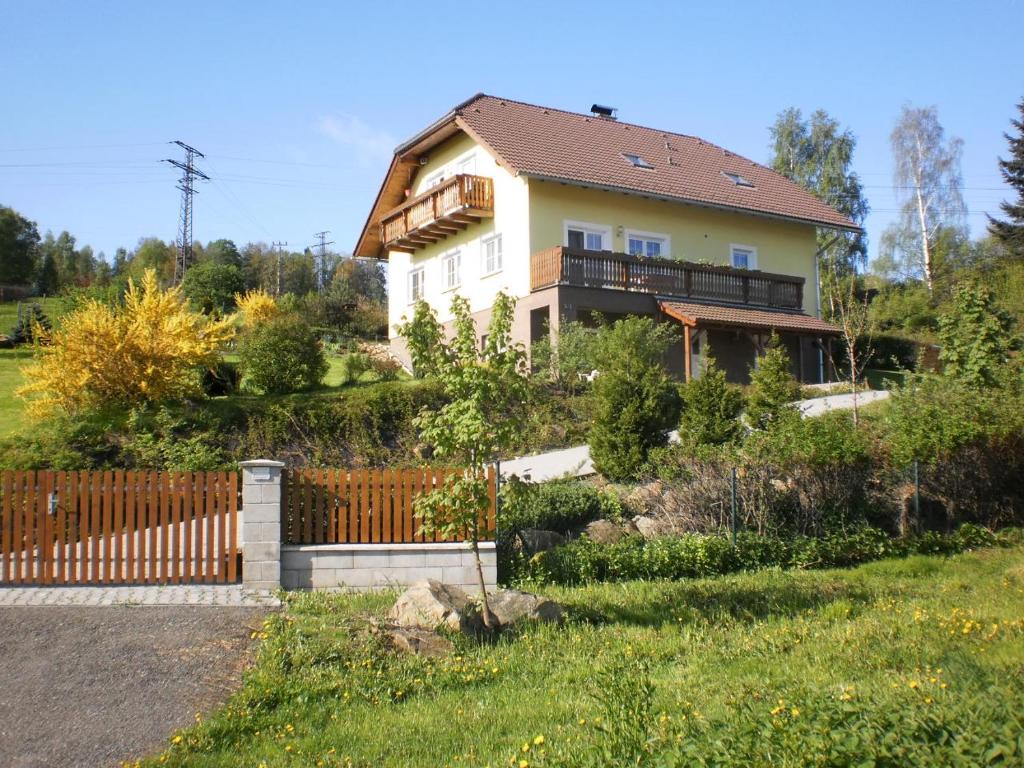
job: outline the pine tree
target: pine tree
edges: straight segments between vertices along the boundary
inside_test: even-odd
[[[1016,202],[1002,202],[1001,208],[1008,220],[1000,220],[989,217],[990,232],[1004,245],[1011,254],[1019,258],[1024,256],[1024,99],[1017,106],[1021,118],[1010,120],[1018,135],[1003,134],[1009,143],[1010,155],[1008,159],[999,159],[1000,170],[1005,182],[1017,192]]]
[[[773,334],[765,352],[759,359],[757,365],[750,373],[751,386],[747,401],[746,416],[750,426],[757,429],[765,429],[789,415],[795,414],[796,410],[791,403],[799,398],[800,386],[791,371],[791,363],[788,353],[777,335]]]

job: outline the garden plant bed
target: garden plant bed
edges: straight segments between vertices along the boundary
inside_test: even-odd
[[[395,595],[300,595],[267,621],[256,665],[231,703],[203,722],[176,735],[163,753],[143,760],[144,765],[196,766],[305,765],[344,766],[633,765],[638,745],[651,744],[644,765],[805,765],[827,755],[838,765],[874,759],[883,764],[938,765],[1020,761],[1024,728],[1024,547],[986,549],[954,557],[922,556],[875,562],[855,569],[811,572],[768,570],[701,580],[636,582],[542,589],[567,608],[566,624],[529,627],[483,646],[457,636],[455,654],[432,659],[389,653],[368,628],[371,616],[384,617]],[[613,706],[609,710],[600,702],[602,687]]]

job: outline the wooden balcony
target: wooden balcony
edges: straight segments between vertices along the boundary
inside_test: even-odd
[[[588,251],[558,246],[531,255],[531,292],[555,286],[583,287],[642,293],[700,301],[708,301],[767,308],[802,310],[804,278],[721,266],[712,266],[661,258],[645,258],[606,251]]]
[[[473,223],[494,215],[493,183],[491,178],[465,174],[459,174],[409,200],[404,204],[386,214],[381,221],[381,240],[386,249],[411,252],[449,237]]]

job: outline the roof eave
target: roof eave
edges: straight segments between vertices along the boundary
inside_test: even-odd
[[[528,178],[638,196],[670,202],[681,203],[732,212],[738,212],[773,219],[816,226],[821,228],[863,234],[864,229],[853,224],[846,226],[820,220],[762,211],[745,207],[714,203],[685,197],[638,190],[631,188],[583,181],[566,177],[561,177],[525,171],[518,174]]]

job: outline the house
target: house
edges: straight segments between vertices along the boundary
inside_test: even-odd
[[[698,375],[709,348],[732,381],[744,382],[773,331],[778,333],[790,352],[795,374],[804,382],[822,381],[826,369],[821,351],[839,331],[820,319],[815,230],[860,231],[854,223],[776,172],[699,138],[619,121],[611,109],[596,105],[588,115],[477,94],[398,147],[357,244],[354,255],[389,260],[389,322],[394,353],[407,362],[404,342],[392,330],[422,297],[448,322],[451,296],[456,292],[466,297],[483,334],[496,293],[502,289],[518,298],[513,335],[527,346],[571,320],[588,320],[595,312],[609,318],[632,314],[654,316],[679,327],[679,340],[669,365],[680,379]]]

